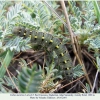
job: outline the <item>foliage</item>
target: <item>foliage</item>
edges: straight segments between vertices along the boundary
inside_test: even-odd
[[[100,87],[99,90],[98,89],[97,93],[100,93]]]
[[[15,89],[15,87],[11,80],[8,76],[4,76],[3,80],[1,77],[0,80],[0,93],[13,93],[13,89]],[[12,79],[16,85],[17,87],[18,85],[18,80],[14,77],[12,77]],[[10,90],[9,88],[10,86]],[[6,87],[7,86],[9,87]]]
[[[46,92],[46,93],[50,91],[55,88],[56,88],[56,86],[58,82],[55,83],[54,81],[57,79],[62,79],[62,74],[58,72],[60,71],[57,69],[55,69],[55,65],[53,61],[50,66],[47,62],[46,64],[47,66],[46,68],[45,66],[43,70],[41,66],[40,65],[38,70],[37,68],[37,66],[35,63],[32,68],[33,69],[28,68],[28,67],[25,61],[22,59],[20,63],[23,68],[22,69],[21,73],[19,75],[19,79],[18,77],[19,81],[19,87],[22,93],[23,92],[27,92],[25,93],[29,92],[27,93],[32,92],[39,92],[43,93],[41,92]],[[29,75],[30,74],[32,75]]]
[[[65,36],[69,35],[68,29],[66,29],[64,25],[62,23],[53,13],[43,2],[35,0],[31,0],[27,1],[26,0],[18,1],[11,1],[3,0],[5,1],[0,1],[0,66],[0,92],[3,93],[10,92],[14,92],[11,90],[7,89],[2,85],[7,83],[8,86],[11,86],[11,88],[14,88],[14,85],[10,82],[10,78],[6,76],[5,77],[6,70],[13,59],[14,54],[17,54],[28,49],[32,48],[31,46],[31,42],[29,37],[26,38],[17,36],[11,32],[14,26],[20,26],[28,28],[32,30],[36,30],[38,32],[51,33],[55,36],[61,39],[65,44],[70,42],[70,38]],[[81,48],[82,46],[87,48],[89,50],[94,50],[94,52],[93,56],[99,58],[100,54],[99,52],[100,46],[100,17],[99,3],[96,1],[79,1],[81,2],[75,1],[69,1],[65,4],[67,5],[66,9],[68,10],[69,17],[71,24],[72,30],[75,35],[77,35],[78,42]],[[63,75],[58,67],[58,64],[56,67],[56,62],[48,64],[50,62],[46,62],[46,63],[45,67],[39,66],[39,69],[36,69],[37,66],[33,64],[33,68],[28,68],[28,67],[24,62],[24,66],[21,65],[22,69],[19,76],[15,83],[19,82],[19,85],[16,84],[20,90],[20,92],[26,93],[29,92],[49,92],[54,89],[56,89],[56,86],[59,82],[59,80],[63,79]],[[81,67],[78,63],[77,67],[76,65],[72,68],[73,72],[73,78],[81,77],[84,74],[82,70],[82,65]],[[48,4],[55,10],[61,10],[59,3],[55,1],[48,1]],[[87,83],[86,86],[87,92],[90,92],[90,88]],[[61,18],[65,20],[64,16],[61,12]],[[99,67],[99,59],[97,59],[97,64]],[[50,57],[54,54],[51,54],[50,56]],[[71,48],[72,50],[71,46],[68,48]],[[16,80],[14,79],[12,78],[12,80]],[[99,92],[100,88],[98,91]]]
[[[21,92],[24,93],[30,93],[39,92],[39,89],[41,88],[39,88],[41,84],[42,79],[41,72],[42,71],[36,71],[36,67],[38,66],[34,65],[32,69],[30,69],[26,66],[22,68],[22,71],[18,77],[19,83],[19,87]]]
[[[98,22],[100,25],[100,16],[99,18],[100,14],[100,10],[98,4],[96,0],[93,1],[94,6],[94,10],[97,17]]]
[[[2,64],[1,62],[0,73],[0,78],[3,78],[4,74],[5,74],[6,70],[10,63],[13,57],[13,52],[12,52],[9,50],[8,50],[3,62]]]
[[[79,43],[82,44],[86,44],[86,42],[90,39],[93,39],[93,41],[91,40],[92,41],[88,42],[88,45],[91,45],[94,40],[95,38],[97,42],[98,41],[96,37],[98,36],[96,35],[98,34],[99,37],[98,30],[99,32],[99,26],[97,22],[96,24],[96,17],[94,11],[94,7],[93,9],[94,5],[93,7],[93,2],[89,1],[79,3],[81,4],[81,7],[77,7],[76,4],[77,3],[73,1],[69,1],[69,5],[72,6],[69,8],[73,11],[71,15],[70,13],[70,20],[72,28],[75,33],[79,35]],[[98,33],[96,34],[94,33]],[[98,48],[98,45],[97,46]]]
[[[86,91],[87,89],[86,93],[90,93],[90,88],[89,84],[86,83]]]
[[[96,57],[97,64],[97,68],[99,71],[100,73],[100,58],[98,57]]]
[[[84,74],[82,70],[82,66],[80,65],[75,66],[72,70],[73,70],[73,76],[74,78],[82,76]]]
[[[47,92],[52,91],[53,88],[54,90],[58,82],[54,83],[55,80],[58,79],[62,79],[63,78],[61,73],[57,68],[56,70],[55,65],[53,61],[51,64],[52,65],[50,65],[46,63],[47,67],[45,67],[45,70],[43,72],[43,82],[41,86],[43,88],[39,91],[43,92]],[[46,75],[45,73],[46,70]]]
[[[24,51],[25,51],[25,50],[30,48],[30,45],[28,44],[30,40],[30,38],[28,38],[24,40],[23,39],[22,37],[16,37],[16,38],[9,40],[5,45],[3,49],[5,50],[9,48],[11,51],[16,50],[17,52]]]

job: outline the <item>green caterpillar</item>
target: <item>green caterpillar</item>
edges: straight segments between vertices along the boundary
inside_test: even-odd
[[[61,42],[59,39],[48,33],[38,32],[31,30],[28,29],[23,27],[15,27],[12,31],[13,33],[20,36],[25,37],[25,38],[30,36],[31,38],[31,42],[34,43],[40,44],[41,46],[44,45],[45,47],[49,47],[52,51],[55,51],[58,57],[58,62],[60,66],[67,69],[68,70],[70,70],[66,73],[68,74],[69,73],[73,73],[71,72],[72,70],[71,71],[73,64],[72,66],[72,61],[67,49]]]

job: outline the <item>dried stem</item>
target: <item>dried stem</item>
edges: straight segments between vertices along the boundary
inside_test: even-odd
[[[20,91],[16,85],[11,77],[11,76],[8,69],[6,69],[9,77],[10,77],[11,80],[13,84],[17,90],[19,93]]]
[[[84,54],[85,52],[87,56],[94,60],[96,59],[85,50],[83,50]]]
[[[41,55],[34,60],[28,63],[27,66],[31,64],[37,60],[46,53],[44,52],[42,53],[41,54]]]
[[[78,82],[68,90],[64,93],[67,93],[77,86],[79,83]]]
[[[82,76],[73,81],[61,87],[59,90],[64,88],[67,87],[67,86],[72,84],[73,83],[74,83],[79,80],[85,77],[86,76]]]
[[[99,71],[100,70],[97,70],[94,82],[93,87],[91,93],[95,92],[94,91],[95,85],[96,87],[96,82]]]
[[[68,30],[71,36],[71,40],[74,53],[77,58],[77,59],[82,66],[82,63],[77,53],[74,40],[74,35],[71,29],[70,21],[69,20],[68,13],[67,13],[65,5],[64,0],[59,1],[61,2],[62,8],[64,12],[66,20],[66,22],[68,26]]]
[[[89,78],[86,70],[84,65],[83,61],[81,61],[76,50],[74,38],[74,35],[72,31],[69,19],[68,13],[67,13],[65,5],[64,0],[59,1],[61,2],[62,9],[63,9],[66,20],[67,26],[68,24],[68,29],[71,36],[71,40],[73,49],[73,51],[76,57],[79,62],[83,67],[83,70],[85,74],[87,80],[92,90],[92,85]]]
[[[45,3],[48,7],[56,16],[68,29],[67,25],[62,19],[56,12],[45,0],[40,0]]]

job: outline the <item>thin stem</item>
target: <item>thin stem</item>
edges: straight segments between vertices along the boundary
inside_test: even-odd
[[[68,13],[67,13],[65,5],[64,0],[59,1],[61,2],[62,8],[64,12],[65,17],[67,25],[68,25],[68,30],[71,36],[71,40],[74,53],[78,60],[81,65],[82,63],[78,55],[77,54],[77,53],[74,40],[74,35],[72,31],[69,19]]]
[[[35,60],[33,60],[27,64],[27,66],[31,64],[37,60],[46,53],[44,51],[43,54],[42,52],[40,56],[39,54],[39,58],[38,56]]]
[[[16,85],[11,77],[11,76],[8,69],[6,69],[9,77],[10,77],[11,80],[13,84],[17,90],[19,93],[20,91]]]
[[[56,16],[57,17],[58,17],[63,24],[68,28],[67,24],[66,24],[62,19],[51,6],[44,0],[41,2],[44,2],[48,7]]]
[[[66,22],[68,26],[68,30],[71,36],[71,40],[74,53],[77,59],[82,66],[84,72],[87,80],[92,90],[92,85],[87,73],[87,72],[84,65],[83,61],[80,60],[82,59],[80,59],[76,50],[74,38],[74,35],[71,28],[71,24],[70,23],[69,18],[65,5],[64,0],[59,1],[61,2],[62,9],[63,9],[66,21]]]
[[[79,80],[80,85],[85,89],[86,92],[87,90],[84,84]]]
[[[85,77],[86,76],[82,76],[73,81],[63,86],[59,89],[58,90],[62,89],[68,86],[68,85],[72,85],[70,84],[74,83],[79,80]]]
[[[67,93],[79,84],[78,81],[75,85],[65,92],[66,93]]]
[[[91,93],[95,92],[94,91],[94,89],[96,85],[97,78],[99,71],[100,70],[97,70],[94,82],[93,87]]]

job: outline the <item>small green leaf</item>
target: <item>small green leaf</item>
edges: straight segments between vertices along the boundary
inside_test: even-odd
[[[14,53],[9,50],[8,50],[3,62],[0,68],[0,78],[3,78],[6,71],[6,68],[8,68],[11,61],[13,57],[13,55]]]
[[[38,66],[34,65],[32,69],[31,69],[27,67],[23,67],[22,70],[22,71],[18,77],[19,83],[19,87],[22,93],[34,93],[39,91],[39,88],[42,80],[41,73],[42,75],[41,71],[36,71],[36,67]]]

